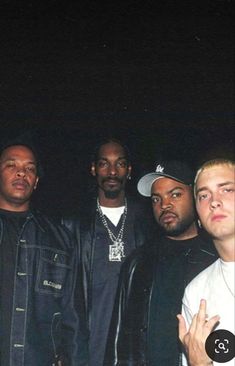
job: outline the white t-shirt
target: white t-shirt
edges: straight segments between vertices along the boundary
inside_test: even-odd
[[[188,327],[191,322],[193,317],[198,311],[201,298],[207,300],[207,312],[208,318],[216,315],[220,315],[220,322],[215,330],[222,329],[227,330],[234,334],[235,330],[234,307],[235,309],[234,286],[234,276],[235,262],[225,262],[219,259],[194,278],[186,287],[183,299],[182,312]],[[228,366],[235,366],[235,359],[222,364]],[[187,365],[187,360],[183,357],[183,365]],[[213,365],[221,366],[221,363],[214,362]]]
[[[124,211],[125,206],[115,207],[108,207],[100,206],[103,214],[104,214],[116,227],[119,222],[120,218]]]

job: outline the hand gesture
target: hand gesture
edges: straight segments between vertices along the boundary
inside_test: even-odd
[[[206,352],[205,347],[206,340],[209,335],[212,331],[218,322],[220,318],[218,315],[211,317],[208,321],[206,314],[206,300],[202,299],[200,303],[199,309],[198,313],[194,315],[191,324],[187,332],[186,323],[184,317],[180,314],[176,315],[179,321],[179,337],[181,341],[185,348],[190,366],[206,366],[213,365],[212,360],[208,356]]]

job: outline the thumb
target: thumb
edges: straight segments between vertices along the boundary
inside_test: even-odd
[[[184,317],[183,318],[182,314],[178,314],[177,317],[177,318],[179,322],[179,330],[178,332],[180,341],[183,343],[184,338],[187,333],[186,323]]]

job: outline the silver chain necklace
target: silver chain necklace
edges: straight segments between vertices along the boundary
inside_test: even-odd
[[[127,214],[127,202],[125,198],[125,206],[122,218],[122,222],[121,227],[116,237],[109,227],[106,219],[105,216],[102,211],[98,198],[97,199],[97,210],[101,219],[103,224],[107,231],[110,239],[112,243],[109,247],[109,261],[116,261],[120,262],[125,256],[124,249],[124,243],[123,238],[124,230]]]
[[[229,286],[225,277],[225,275],[223,271],[221,259],[220,261],[220,268],[223,280],[228,290],[233,297],[235,297],[235,294],[234,293]]]

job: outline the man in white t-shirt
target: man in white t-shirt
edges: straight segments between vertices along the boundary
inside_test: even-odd
[[[179,337],[185,348],[188,361],[184,357],[183,364],[193,366],[204,366],[225,364],[230,366],[234,365],[234,328],[235,324],[234,315],[234,310],[235,300],[234,295],[235,241],[235,199],[234,195],[235,187],[234,181],[235,175],[235,165],[233,161],[222,159],[217,159],[205,163],[197,172],[195,180],[195,192],[196,206],[199,217],[202,224],[207,231],[212,237],[220,258],[191,281],[187,287],[183,298],[182,315],[178,315],[179,323]]]

